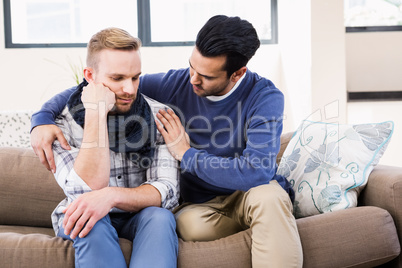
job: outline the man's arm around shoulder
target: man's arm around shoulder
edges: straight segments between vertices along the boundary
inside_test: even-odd
[[[55,124],[56,117],[61,113],[65,106],[69,97],[76,87],[72,87],[55,96],[45,103],[40,110],[32,115],[31,122],[31,145],[35,153],[39,158],[41,162],[49,171],[56,172],[56,166],[54,161],[54,157],[51,145],[57,139],[63,148],[67,150],[71,149],[62,132]]]

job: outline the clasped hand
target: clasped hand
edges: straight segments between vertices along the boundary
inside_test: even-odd
[[[65,234],[70,236],[71,239],[75,239],[78,235],[81,238],[85,237],[92,229],[97,222],[108,214],[112,208],[111,195],[110,188],[106,187],[106,188],[85,193],[81,195],[68,206],[63,212],[65,214],[63,222],[63,226]]]

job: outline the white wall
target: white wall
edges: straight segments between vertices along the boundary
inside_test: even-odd
[[[319,111],[319,117],[320,121],[346,123],[346,82],[345,59],[345,30],[343,18],[344,9],[343,8],[343,1],[319,0],[311,0],[311,28],[312,74],[312,108],[313,112]]]
[[[293,129],[304,119],[310,119],[324,121],[346,123],[346,83],[345,60],[345,33],[343,23],[343,1],[315,0],[280,0],[279,5],[279,43],[281,51],[283,88],[286,89],[289,115],[293,122],[287,122]]]
[[[347,89],[349,92],[382,91],[402,91],[402,31],[394,32],[371,32],[347,33],[345,38],[346,50],[346,59]],[[359,102],[350,102],[348,105],[348,122],[353,124],[358,123],[373,123],[393,120],[394,124],[394,132],[390,142],[384,155],[381,159],[379,163],[389,165],[402,166],[402,160],[400,156],[400,148],[402,148],[402,108],[402,101],[394,101]]]
[[[278,3],[279,44],[281,56],[281,62],[282,76],[281,78],[282,88],[285,92],[285,116],[284,127],[285,131],[291,131],[295,129],[300,122],[311,114],[312,109],[311,106],[311,78],[311,12],[309,0],[283,0]]]
[[[402,91],[402,31],[397,31],[393,32],[372,32],[346,33],[346,54],[347,88],[349,92],[372,91]]]
[[[37,110],[43,102],[56,93],[73,85],[73,80],[71,77],[71,71],[69,71],[69,62],[75,63],[79,63],[80,57],[84,62],[85,58],[85,50],[79,48],[39,49],[5,49],[4,30],[4,24],[0,29],[0,79],[1,83],[0,92],[1,96],[0,101],[0,110]],[[1,1],[0,8],[0,21],[4,22],[3,1]]]
[[[326,121],[343,123],[349,121],[372,122],[380,118],[355,116],[356,111],[369,109],[346,103],[346,90],[368,90],[370,85],[375,89],[394,90],[401,90],[402,80],[402,32],[373,34],[345,34],[343,24],[343,1],[323,0],[279,0],[279,45],[262,45],[248,65],[250,69],[272,80],[285,94],[285,113],[284,132],[292,131],[299,125],[300,121],[307,118]],[[0,110],[38,110],[41,104],[55,94],[75,84],[68,63],[78,64],[85,61],[86,52],[85,48],[68,48],[4,49],[4,27],[0,27]],[[171,68],[187,67],[192,48],[188,47],[142,47],[143,73],[163,72]],[[380,119],[391,120],[401,113],[399,106],[393,105],[393,110],[385,111],[392,106],[382,105],[384,114]],[[387,163],[396,164],[390,159],[398,159],[397,146],[393,151],[387,150]],[[402,144],[398,128],[396,129],[392,141],[396,145]],[[1,0],[0,11],[0,21],[3,22],[3,3]]]
[[[310,16],[312,3],[308,0],[297,1],[293,0],[279,1],[280,17],[288,17],[287,21],[281,20],[279,32],[280,45],[262,45],[248,65],[250,69],[272,80],[284,93],[286,98],[284,131],[292,131],[302,119],[306,118],[314,111],[323,107],[337,98],[338,92],[344,92],[344,88],[340,87],[331,94],[326,94],[320,84],[312,88],[317,78],[321,77],[325,68],[316,59],[321,59],[320,44],[317,48],[317,54],[311,53],[313,39],[324,41],[320,36],[320,31],[315,31],[310,35],[313,22]],[[52,48],[4,49],[4,28],[0,26],[0,70],[2,85],[1,89],[0,110],[38,110],[41,104],[55,94],[75,84],[72,75],[69,64],[85,63],[86,48]],[[191,53],[192,47],[142,47],[143,73],[163,72],[171,68],[180,68],[188,66],[188,59]],[[294,17],[303,15],[303,23],[288,23],[294,21]],[[331,52],[329,62],[337,62],[337,56]],[[321,99],[321,95],[326,97],[325,105],[314,99]],[[321,17],[325,18],[333,11],[329,9]],[[338,44],[342,44],[342,40],[338,42],[335,37],[326,42],[333,40]],[[0,13],[0,21],[4,20],[2,11]],[[289,8],[281,5],[287,2],[290,6]],[[339,74],[332,72],[332,76],[338,76]],[[342,49],[336,54],[343,54]],[[18,94],[18,98],[10,97]],[[313,99],[312,94],[318,94]],[[292,9],[297,12],[291,13]]]
[[[20,49],[5,49],[4,31],[4,27],[0,27],[0,75],[1,87],[0,110],[35,110],[39,109],[41,104],[57,93],[74,85],[74,81],[72,75],[69,65],[71,63],[79,65],[81,60],[85,65],[86,48],[42,48]],[[188,66],[188,60],[193,47],[142,47],[143,73],[163,72],[173,68],[183,68]],[[258,51],[256,55],[250,62],[249,67],[251,70],[271,79],[280,88],[280,74],[281,70],[278,67],[280,63],[279,50],[277,45],[263,45]],[[3,13],[3,3],[1,0],[0,21],[4,22]]]

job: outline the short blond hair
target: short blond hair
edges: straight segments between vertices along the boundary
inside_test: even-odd
[[[97,70],[99,58],[98,55],[101,50],[106,49],[113,49],[130,51],[132,50],[137,51],[141,46],[141,42],[139,38],[134,37],[124,30],[119,28],[111,27],[100,31],[92,36],[87,46],[87,66],[93,68]]]

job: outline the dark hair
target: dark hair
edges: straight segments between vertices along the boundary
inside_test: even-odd
[[[239,17],[228,17],[224,15],[218,15],[209,19],[199,32],[196,41],[196,46],[199,52],[205,57],[227,56],[226,63],[224,69],[229,77],[236,71],[247,65],[248,61],[253,57],[260,44],[258,36],[254,27],[248,21],[240,19]]]

